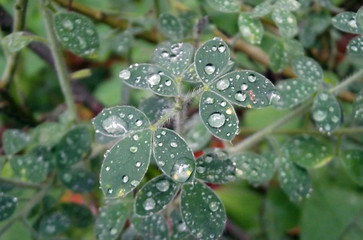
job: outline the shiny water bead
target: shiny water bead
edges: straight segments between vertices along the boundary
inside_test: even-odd
[[[217,11],[230,13],[231,12],[238,12],[240,9],[240,2],[237,0],[207,0],[208,5]]]
[[[316,86],[320,86],[322,84],[323,78],[323,71],[319,64],[313,59],[309,57],[300,57],[295,60],[292,64],[293,69],[295,73],[299,78],[300,79],[308,82]]]
[[[242,13],[239,15],[238,22],[239,30],[242,37],[246,41],[251,44],[260,44],[264,33],[264,29],[259,19],[255,18],[253,18],[250,14],[246,13]]]
[[[279,8],[275,8],[272,13],[272,19],[277,26],[279,30],[280,35],[287,38],[291,38],[295,36],[298,32],[297,21],[295,15],[290,12],[290,11],[278,9]]]
[[[334,27],[342,31],[350,33],[357,34],[361,32],[359,28],[358,27],[356,20],[356,13],[352,12],[342,12],[333,17],[332,19],[332,23]]]
[[[362,56],[363,54],[363,35],[360,35],[352,39],[349,43],[347,47],[348,53],[353,56]]]
[[[363,161],[363,151],[358,149],[348,149],[350,150],[345,150],[340,153],[341,163],[351,179],[356,183],[360,185],[363,185],[363,175],[362,171]]]
[[[159,24],[160,30],[165,37],[173,41],[182,39],[183,35],[183,27],[179,19],[173,15],[168,13],[161,13],[159,19]]]

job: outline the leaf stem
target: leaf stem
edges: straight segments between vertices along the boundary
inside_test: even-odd
[[[45,4],[47,4],[45,0],[39,0],[41,10],[46,30],[50,48],[52,53],[59,82],[70,114],[71,120],[77,120],[77,115],[76,108],[70,85],[70,79],[62,53],[61,48],[54,30],[53,19],[52,14]]]
[[[42,186],[41,184],[37,184],[25,182],[12,179],[11,179],[0,177],[0,183],[7,184],[17,187],[24,188],[31,188],[38,189],[42,188]]]

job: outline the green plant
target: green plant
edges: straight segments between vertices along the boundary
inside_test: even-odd
[[[337,5],[349,9],[357,8],[339,2],[282,0],[248,1],[242,4],[240,0],[168,1],[147,1],[123,2],[126,12],[119,12],[120,4],[112,0],[96,4],[92,1],[40,0],[36,4],[23,0],[17,0],[15,4],[5,1],[4,6],[14,7],[14,21],[12,33],[2,35],[2,54],[7,58],[0,84],[2,105],[1,121],[5,127],[2,134],[2,145],[0,189],[0,235],[11,239],[20,220],[32,239],[56,239],[65,237],[75,239],[250,239],[293,239],[292,227],[302,225],[299,235],[302,239],[358,239],[361,229],[362,197],[359,193],[363,180],[362,118],[363,114],[362,61],[362,7],[356,12],[343,12]],[[54,67],[56,76],[43,65],[36,74],[45,71],[47,82],[57,78],[62,95],[67,109],[52,111],[63,99],[57,99],[49,105],[34,95],[37,101],[29,112],[30,104],[22,100],[23,91],[40,92],[33,86],[21,87],[19,74],[32,72],[20,64],[26,47],[41,55],[34,46],[51,52],[49,65]],[[347,44],[347,58],[337,63],[338,49],[334,42],[341,37],[331,24],[337,29],[358,35]],[[44,31],[37,29],[37,35],[25,30],[25,15],[33,9],[40,10]],[[100,83],[98,68],[117,75],[106,84]],[[144,9],[152,9],[154,14],[141,18],[134,17],[134,12],[145,14]],[[341,210],[337,206],[349,200],[352,205]],[[118,63],[110,68],[96,62],[114,62]],[[328,41],[332,51],[324,52]],[[109,11],[96,10],[97,4]],[[338,13],[331,21],[330,12]],[[333,230],[329,229],[332,223],[338,226]],[[315,51],[329,55],[320,57]]]

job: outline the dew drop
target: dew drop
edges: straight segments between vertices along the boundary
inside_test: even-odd
[[[212,64],[210,63],[206,65],[204,69],[207,74],[210,75],[214,73],[215,71],[215,66]]]
[[[276,90],[271,90],[271,91],[267,93],[267,99],[269,103],[269,104],[273,104],[279,101],[280,99],[280,95],[278,91]]]
[[[211,202],[209,205],[210,210],[213,212],[217,211],[219,209],[219,205],[218,202]]]
[[[186,158],[181,158],[176,161],[170,173],[173,179],[178,182],[186,182],[189,178],[193,172],[194,168],[193,166],[194,161],[190,159]]]
[[[143,206],[146,211],[150,211],[150,210],[154,209],[156,204],[154,199],[150,198],[147,198],[143,204]]]
[[[159,84],[161,79],[159,74],[155,73],[157,74],[152,74],[152,75],[148,77],[147,82],[152,86]]]
[[[226,46],[222,44],[220,46],[219,44],[218,50],[221,54],[222,53],[226,50]]]
[[[140,127],[143,123],[143,121],[141,120],[137,120],[136,122],[136,126]]]
[[[166,51],[162,51],[161,55],[164,59],[165,58],[169,57],[169,53]]]
[[[172,142],[171,141],[170,146],[174,148],[178,146],[176,142]]]
[[[117,233],[117,229],[115,228],[111,228],[110,233],[111,235],[115,235]]]
[[[324,120],[327,116],[327,113],[321,110],[318,110],[314,111],[313,115],[313,119],[318,122],[320,122]]]
[[[249,74],[248,77],[248,81],[252,83],[256,81],[256,76],[253,74]]]
[[[246,94],[239,91],[235,94],[235,99],[238,101],[242,102],[246,100],[247,95]]]
[[[128,80],[130,78],[131,74],[131,72],[129,70],[125,69],[126,70],[122,70],[119,74],[119,77],[125,80]]]
[[[105,130],[109,133],[114,134],[123,134],[127,132],[126,127],[127,127],[127,123],[119,117],[114,115],[111,115],[103,121],[102,125]]]
[[[353,28],[357,28],[357,24],[355,18],[353,18],[348,21],[348,25]]]
[[[222,91],[226,89],[230,86],[230,83],[228,79],[222,79],[217,82],[216,87],[218,90]]]
[[[165,83],[166,86],[171,86],[171,82],[172,84],[171,80],[167,80]]]
[[[328,94],[324,93],[320,93],[319,96],[319,97],[322,101],[326,101],[328,98],[329,97]]]
[[[210,97],[207,97],[204,101],[205,104],[213,104],[214,103],[214,99]]]
[[[209,116],[208,121],[209,125],[214,128],[218,128],[222,127],[225,123],[226,119],[224,114],[220,113],[213,113]]]
[[[131,146],[130,148],[130,152],[135,153],[137,152],[138,148],[135,146]]]
[[[68,20],[64,20],[63,22],[63,26],[66,30],[70,32],[71,31],[72,31],[74,27],[72,22],[71,21],[67,19]]]
[[[168,191],[170,184],[168,180],[162,180],[156,183],[156,187],[159,191],[164,192]]]
[[[127,183],[129,179],[127,175],[124,175],[122,178],[123,183]]]
[[[245,91],[246,89],[247,91],[248,85],[244,83],[243,83],[241,86],[241,90]]]

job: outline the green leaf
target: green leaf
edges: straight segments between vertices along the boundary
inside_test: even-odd
[[[303,56],[298,58],[293,61],[292,66],[293,70],[298,77],[299,78],[317,86],[321,85],[323,80],[323,71],[319,64],[313,59],[309,57],[308,57]]]
[[[325,11],[321,11],[323,12],[315,13],[309,13],[308,17],[304,19],[303,24],[302,22],[302,27],[299,28],[299,39],[302,44],[306,47],[311,47],[316,43],[316,39],[318,35],[324,32],[331,24],[331,17],[329,13]]]
[[[355,149],[350,149],[348,150],[342,151],[340,155],[341,157],[341,162],[349,177],[356,183],[360,185],[363,185],[363,151]]]
[[[331,160],[334,154],[333,149],[330,143],[321,139],[308,135],[301,135],[290,138],[282,145],[282,150],[287,158],[291,161],[304,168],[316,168],[321,167],[327,163]]]
[[[171,222],[172,234],[170,239],[172,240],[176,240],[185,239],[189,234],[188,230],[185,224],[179,211],[179,209],[175,209],[175,210],[171,212],[169,220],[171,219]],[[170,223],[170,221],[167,222]]]
[[[196,159],[196,175],[195,177],[203,181],[210,183],[218,183],[222,184],[230,182],[235,180],[236,169],[235,165],[231,160],[228,155],[228,153],[220,149],[213,149],[205,150],[203,155]]]
[[[30,144],[32,140],[30,136],[27,134],[16,129],[8,129],[3,132],[2,137],[2,141],[4,150],[7,155],[12,155],[18,152],[23,149],[28,145]]]
[[[288,196],[291,201],[298,202],[302,201],[305,198],[309,197],[312,191],[312,182],[310,177],[308,173],[305,169],[300,167],[293,162],[289,160],[284,156],[281,156],[279,159],[280,166],[279,171],[279,180],[281,187]]]
[[[231,141],[238,132],[239,128],[239,121],[237,116],[233,107],[227,100],[213,92],[209,91],[205,91],[202,95],[200,101],[199,110],[201,118],[204,124],[211,133],[215,136],[219,138],[224,140]]]
[[[113,198],[123,196],[133,190],[140,182],[149,166],[151,153],[151,134],[150,130],[144,130],[131,135],[130,135],[123,139],[114,146],[105,154],[105,158],[101,168],[100,177],[100,184],[103,192],[106,197]]]
[[[53,213],[44,214],[40,220],[39,227],[39,232],[41,235],[50,237],[51,236],[57,235],[66,231],[70,226],[70,220],[67,216],[60,212],[51,212]]]
[[[153,53],[151,57],[151,61],[160,66],[169,72],[175,77],[180,76],[185,69],[189,66],[192,61],[194,52],[193,46],[188,43],[177,43],[163,42],[157,46]]]
[[[68,12],[60,12],[55,15],[54,20],[54,24],[57,36],[60,42],[69,50],[76,54],[81,56],[88,55],[94,52],[99,46],[99,39],[97,31],[95,26],[91,20],[84,16],[79,14]]]
[[[168,204],[172,201],[178,190],[178,185],[173,181],[169,178],[164,175],[159,176],[154,178],[148,182],[137,192],[134,204],[134,212],[141,216],[149,216],[158,213],[162,210],[166,208]]]
[[[189,147],[194,151],[196,151],[202,149],[208,144],[211,139],[211,134],[202,122],[199,114],[196,114],[186,123],[184,128],[186,132],[185,135],[185,139]]]
[[[35,142],[44,146],[52,147],[58,143],[63,136],[68,130],[68,124],[64,123],[50,122],[45,122],[41,124],[40,124],[36,127],[32,129],[31,134],[34,139]]]
[[[0,192],[0,221],[2,221],[8,219],[14,212],[17,206],[17,198],[16,198],[6,195],[2,192]]]
[[[115,52],[120,53],[118,54],[126,53],[131,49],[134,38],[131,32],[126,30],[118,34],[113,38],[111,43],[113,48]]]
[[[165,128],[160,128],[155,131],[154,136],[154,143],[153,150],[155,159],[158,166],[162,171],[166,175],[172,178],[174,181],[182,183],[191,181],[194,179],[195,169],[195,162],[193,153],[183,138],[179,136],[176,132]]]
[[[154,215],[147,217],[139,217],[135,214],[131,219],[131,221],[137,231],[143,235],[144,239],[148,240],[157,239],[168,239],[168,227],[166,222],[164,218],[158,214],[154,214]]]
[[[63,185],[75,192],[80,193],[85,193],[91,191],[96,185],[96,181],[92,174],[92,173],[87,170],[79,168],[75,168],[73,169],[67,169],[59,173],[59,178]]]
[[[353,112],[354,118],[361,120],[363,120],[363,90],[359,92],[356,95],[355,99],[353,103]]]
[[[187,184],[183,185],[180,204],[181,208],[181,213],[184,221],[191,234],[199,239],[218,239],[222,233],[224,229],[226,220],[226,214],[225,209],[222,203],[217,195],[207,186],[199,181],[195,181],[194,184]]]
[[[288,61],[286,52],[285,51],[283,42],[276,42],[272,47],[269,56],[270,68],[275,72],[280,72],[286,65]]]
[[[36,153],[31,153],[27,155],[15,156],[10,162],[11,166],[16,176],[17,176],[26,181],[37,183],[45,180],[47,176],[49,164],[41,155],[39,157]]]
[[[72,203],[62,203],[60,206],[61,212],[68,216],[71,222],[71,226],[77,227],[80,228],[84,228],[88,227],[91,223],[93,219],[93,216],[90,210],[86,206],[78,204]]]
[[[272,19],[277,26],[282,37],[291,38],[295,36],[298,32],[297,21],[295,17],[291,12],[284,10],[280,10],[275,8],[272,13]]]
[[[195,82],[199,82],[201,81],[198,76],[196,72],[196,68],[194,63],[193,63],[187,67],[183,72],[180,78],[181,78],[182,81],[190,82],[195,83]]]
[[[127,202],[128,199],[121,199],[110,203],[106,205],[101,208],[99,214],[96,219],[94,228],[95,234],[98,240],[112,240],[117,239],[122,230],[126,220],[128,217],[131,208],[130,203]]]
[[[161,33],[167,38],[174,41],[179,40],[183,38],[183,28],[181,23],[179,19],[173,15],[171,14],[166,13],[162,13],[159,18],[159,25]]]
[[[59,143],[56,147],[55,151],[56,159],[58,167],[63,168],[69,168],[74,164],[78,162],[89,152],[91,148],[92,138],[90,130],[86,127],[76,127],[63,136]]]
[[[131,106],[115,106],[117,107],[106,108],[94,118],[93,117],[92,123],[94,126],[96,133],[112,137],[123,137],[127,134],[147,128],[150,126],[149,120],[143,112]]]
[[[256,18],[262,17],[268,14],[272,11],[273,7],[271,0],[268,0],[264,1],[254,7],[251,13],[251,17],[252,16]]]
[[[360,35],[352,39],[349,43],[347,47],[348,53],[349,54],[353,56],[362,56],[363,54],[363,35]]]
[[[336,97],[331,93],[325,90],[319,92],[314,99],[312,110],[311,108],[312,117],[316,125],[319,129],[319,131],[329,134],[335,130],[341,125],[342,121],[342,111],[338,101]]]
[[[238,22],[239,30],[243,39],[247,41],[248,43],[253,44],[260,44],[264,33],[264,29],[259,19],[253,18],[250,14],[246,13],[242,13],[239,15]]]
[[[274,5],[275,8],[281,10],[291,11],[295,11],[299,9],[301,5],[298,1],[294,0],[278,0]]]
[[[263,156],[252,152],[242,152],[232,158],[232,160],[235,164],[237,177],[245,179],[252,184],[260,184],[269,180],[272,178],[275,171],[275,166],[274,161],[271,161],[271,159],[267,159]]]
[[[217,11],[230,13],[233,12],[238,12],[240,9],[240,2],[237,0],[207,0],[207,2],[211,8],[215,9]]]
[[[213,39],[206,42],[196,51],[195,60],[196,71],[199,77],[203,82],[207,84],[212,82],[216,77],[223,73],[228,66],[230,59],[230,53],[227,45],[222,39],[218,38]]]
[[[143,239],[143,236],[138,232],[137,231],[133,225],[131,225],[123,232],[121,240],[139,240]]]
[[[5,50],[10,53],[14,53],[19,51],[25,47],[33,40],[33,36],[29,33],[25,32],[14,32],[6,36],[2,39],[2,45]]]
[[[155,74],[148,79],[149,86],[152,91],[156,94],[162,96],[172,97],[173,96],[178,96],[178,93],[176,83],[172,78],[169,78],[165,77],[161,74]]]
[[[294,107],[303,102],[312,96],[316,90],[316,86],[306,81],[305,81],[298,79],[286,79],[286,80],[278,82],[276,86],[279,91],[280,95],[280,100],[276,102],[275,101],[274,106],[279,109],[290,109]]]
[[[332,23],[334,27],[344,32],[352,33],[355,34],[359,34],[360,32],[360,30],[357,25],[356,18],[356,13],[352,12],[342,12],[333,17],[332,19]]]
[[[215,82],[210,86],[211,90],[219,94],[234,104],[245,107],[250,108],[262,108],[268,106],[275,101],[279,100],[279,94],[274,86],[267,78],[262,75],[258,73],[253,71],[239,70],[227,74],[223,76]]]
[[[360,32],[363,33],[363,7],[360,7],[356,14],[356,23]]]
[[[147,98],[142,101],[139,106],[140,111],[142,111],[150,121],[151,122],[153,123],[160,119],[161,117],[165,115],[168,110],[171,110],[174,104],[171,100],[171,99],[163,97],[157,96],[153,96],[148,98]]]

